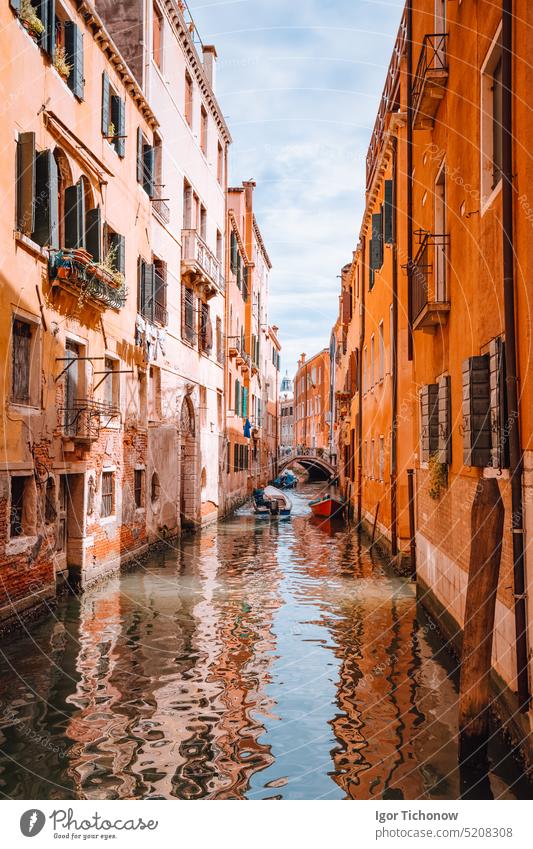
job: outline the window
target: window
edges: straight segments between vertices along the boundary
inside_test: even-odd
[[[153,20],[152,43],[152,51],[153,59],[158,68],[161,70],[163,66],[163,31],[164,21],[162,12],[155,3],[153,6]]]
[[[373,333],[370,342],[370,373],[369,388],[373,388],[375,381],[375,338]]]
[[[362,368],[363,376],[363,393],[366,393],[368,386],[368,375],[367,370],[368,366],[367,359],[367,348],[365,347],[363,351],[363,370]]]
[[[200,206],[200,235],[204,242],[206,241],[207,237],[207,212],[204,206]]]
[[[16,216],[17,230],[27,235],[41,246],[59,247],[59,198],[60,180],[56,159],[51,150],[35,151],[35,133],[20,133],[17,142],[16,165],[16,187],[17,191]]]
[[[383,380],[384,376],[385,361],[384,338],[384,332],[383,321],[380,321],[378,329],[378,344],[379,348],[378,353],[378,367],[379,381]]]
[[[33,324],[13,317],[12,328],[12,377],[11,398],[14,403],[30,404],[31,379],[31,363],[32,341],[34,333]]]
[[[201,302],[200,319],[200,337],[201,349],[205,354],[210,354],[213,346],[213,330],[210,315],[210,309],[208,304]]]
[[[196,341],[195,305],[194,307],[195,296],[192,289],[184,285],[182,288],[182,338],[190,344],[194,345]]]
[[[370,449],[370,467],[369,474],[370,478],[374,479],[374,475],[375,469],[374,467],[375,463],[375,442],[372,438]]]
[[[104,518],[111,516],[113,514],[114,488],[114,473],[111,471],[104,471],[102,474],[101,501],[101,517]]]
[[[167,265],[164,261],[154,257],[153,259],[154,271],[154,320],[159,324],[164,326],[168,324],[167,299]]]
[[[201,148],[203,153],[207,156],[208,134],[208,116],[206,110],[202,104],[201,111],[200,141]]]
[[[65,19],[61,20],[59,16],[65,13],[56,5],[55,8],[56,13],[55,24],[55,37],[56,47],[61,46],[64,51],[65,63],[70,69],[69,73],[66,79],[66,83],[73,93],[79,100],[83,100],[84,84],[83,51],[83,36],[80,28],[72,21]]]
[[[216,235],[216,255],[218,262],[222,263],[223,259],[223,242],[222,235],[218,229]]]
[[[153,263],[147,263],[139,257],[138,272],[138,312],[150,322],[154,322],[155,306],[155,267]]]
[[[145,137],[140,127],[137,128],[137,181],[143,188],[150,198],[154,197],[155,188],[154,184],[155,162],[154,148]]]
[[[503,136],[502,119],[502,52],[500,34],[498,33],[489,52],[482,69],[481,92],[481,173],[482,195],[485,201],[501,181]]]
[[[223,186],[224,174],[224,159],[223,148],[219,141],[217,147],[217,178],[219,183]]]
[[[224,355],[223,344],[222,323],[221,318],[217,316],[216,321],[216,354],[218,364],[223,364]]]
[[[101,128],[102,134],[114,148],[120,157],[124,157],[125,153],[125,100],[119,96],[116,90],[112,86],[108,74],[104,71],[102,77],[102,97]]]
[[[117,233],[106,223],[103,228],[103,256],[107,262],[115,271],[125,275],[125,237]]]
[[[10,505],[10,534],[11,538],[22,536],[24,535],[23,518],[24,520],[24,494],[26,483],[29,477],[21,476],[14,476],[11,478]]]
[[[151,480],[151,502],[154,507],[159,500],[160,496],[160,483],[158,475],[156,472],[153,472]]]
[[[378,462],[379,466],[379,480],[382,481],[384,480],[384,437],[380,435],[379,442],[379,458]]]
[[[150,366],[149,372],[148,395],[148,417],[150,421],[156,421],[160,419],[161,413],[161,370],[155,366]]]
[[[119,382],[120,378],[119,369],[119,364],[117,360],[107,356],[104,361],[104,370],[106,373],[102,382],[103,392],[103,399],[109,407],[117,408],[119,405]]]
[[[192,79],[189,73],[186,70],[185,74],[184,85],[184,113],[185,119],[189,127],[192,128],[193,122],[193,86]]]
[[[145,469],[134,469],[134,500],[136,509],[140,509],[144,507],[144,503]]]

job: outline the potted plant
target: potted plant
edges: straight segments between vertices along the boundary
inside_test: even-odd
[[[448,482],[447,473],[447,466],[439,461],[439,457],[437,453],[430,455],[428,467],[429,468],[428,495],[434,500],[438,500],[446,487]]]
[[[23,25],[33,37],[39,37],[45,30],[44,24],[38,16],[37,12],[30,0],[21,0],[21,3],[19,15]]]
[[[53,65],[64,80],[68,79],[72,70],[72,65],[68,64],[65,48],[63,45],[57,45],[54,52],[54,56]]]

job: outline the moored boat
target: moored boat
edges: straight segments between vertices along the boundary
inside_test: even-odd
[[[341,516],[345,507],[345,503],[339,498],[334,497],[328,494],[319,499],[310,502],[310,508],[314,515],[323,518],[331,518]]]
[[[273,484],[276,488],[287,489],[296,488],[298,481],[298,477],[290,470],[286,469],[275,479]]]
[[[255,490],[253,496],[253,503],[254,511],[258,514],[285,517],[290,515],[292,507],[292,503],[289,497],[285,493],[273,486],[268,486],[263,489]]]

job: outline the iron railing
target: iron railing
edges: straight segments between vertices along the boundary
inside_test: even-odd
[[[54,285],[63,286],[77,295],[82,300],[91,300],[107,307],[118,310],[126,304],[127,292],[122,275],[110,272],[100,264],[93,261],[91,256],[83,249],[61,249],[50,251],[49,264],[49,276]]]
[[[168,224],[170,220],[170,208],[167,202],[160,198],[153,198],[152,201],[153,209],[164,223]]]
[[[424,89],[429,77],[432,72],[448,72],[447,57],[447,33],[426,34],[423,40],[418,64],[415,76],[413,90],[413,113],[416,114],[419,109]]]
[[[449,236],[445,234],[434,234],[424,231],[416,231],[420,241],[419,249],[412,263],[411,276],[412,293],[411,308],[411,321],[415,321],[428,303],[447,303],[446,258],[446,250],[449,243]]]
[[[182,262],[188,263],[192,262],[196,263],[221,292],[225,292],[225,281],[221,264],[207,246],[205,242],[196,229],[186,229],[182,231]]]
[[[63,436],[79,441],[90,442],[98,439],[101,428],[109,427],[110,421],[120,416],[120,409],[114,405],[110,403],[89,398],[78,398],[70,405],[59,409],[61,430]]]

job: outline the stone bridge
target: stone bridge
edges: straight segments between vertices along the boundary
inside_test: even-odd
[[[280,459],[278,463],[278,474],[287,468],[294,464],[299,464],[308,471],[310,478],[321,479],[329,479],[335,477],[337,473],[335,466],[324,457],[320,456],[316,453],[310,451],[305,453],[295,452],[286,457]]]

